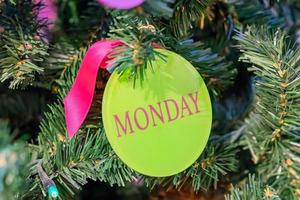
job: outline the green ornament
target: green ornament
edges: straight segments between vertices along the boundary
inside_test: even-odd
[[[141,85],[137,85],[133,88],[133,80],[122,80],[116,70],[111,76],[106,86],[103,99],[102,110],[104,125],[107,137],[113,149],[123,162],[136,171],[149,176],[162,177],[174,175],[184,170],[193,164],[197,160],[204,149],[208,140],[211,128],[212,120],[212,113],[210,97],[204,81],[194,67],[186,60],[173,52],[161,49],[156,50],[165,55],[164,60],[159,57],[149,65],[153,66],[147,68],[145,82]]]

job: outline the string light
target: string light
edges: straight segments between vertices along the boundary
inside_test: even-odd
[[[59,192],[54,181],[49,177],[48,176],[45,172],[42,167],[42,160],[40,160],[37,166],[38,175],[39,175],[41,181],[44,188],[47,192],[50,197],[53,198],[58,198],[59,196]]]

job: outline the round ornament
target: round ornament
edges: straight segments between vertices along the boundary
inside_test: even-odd
[[[99,3],[110,8],[117,9],[131,9],[138,6],[144,2],[144,0],[116,0],[118,1],[114,0],[97,0]]]
[[[107,137],[113,149],[123,162],[133,169],[142,174],[150,176],[163,177],[176,174],[184,170],[194,163],[200,155],[205,147],[211,130],[212,118],[211,102],[207,88],[203,80],[199,74],[189,62],[175,53],[167,50],[159,49],[155,50],[165,55],[164,60],[157,57],[152,66],[146,69],[146,77],[142,84],[137,84],[133,88],[133,80],[122,80],[117,72],[113,73],[110,78],[105,89],[102,106],[103,122]]]

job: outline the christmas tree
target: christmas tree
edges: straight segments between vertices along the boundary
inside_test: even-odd
[[[244,200],[269,199],[296,200],[300,198],[300,63],[299,35],[300,3],[296,0],[149,0],[142,1],[68,0],[0,0],[0,199],[171,199],[209,199]],[[165,49],[182,57],[192,65],[203,79],[208,90],[212,108],[212,126],[207,144],[194,163],[182,171],[171,176],[161,177],[145,175],[136,171],[122,161],[107,137],[101,106],[107,83],[113,72],[124,82],[132,81],[132,91],[149,84],[147,74],[150,69],[154,70],[158,59],[167,59],[162,53]],[[121,41],[118,46],[114,46],[111,54],[107,58],[110,67],[98,71],[91,107],[83,123],[72,138],[68,133],[64,101],[76,79],[83,60],[96,41]],[[125,134],[129,129],[119,121],[119,127],[123,128]],[[181,134],[188,134],[191,129],[185,126]],[[125,97],[120,96],[117,104],[123,105]],[[172,80],[180,85],[181,75]],[[194,113],[186,106],[191,115],[197,112],[197,106]],[[202,128],[199,121],[199,135]],[[165,87],[162,80],[160,89]],[[89,76],[84,83],[89,84]]]

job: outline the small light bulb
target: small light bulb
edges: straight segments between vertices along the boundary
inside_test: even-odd
[[[53,198],[57,198],[59,195],[59,193],[56,187],[57,186],[51,186],[50,188],[49,186],[48,192],[49,196],[51,196]]]

